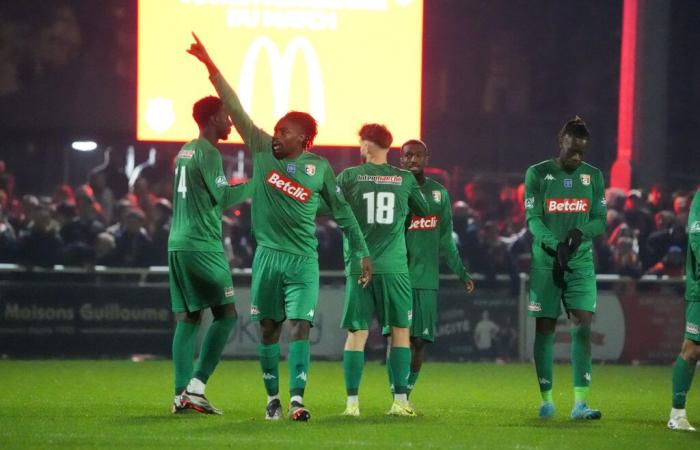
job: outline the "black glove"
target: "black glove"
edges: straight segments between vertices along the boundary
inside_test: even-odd
[[[568,246],[572,254],[574,254],[580,245],[582,240],[582,235],[583,235],[582,231],[576,228],[574,228],[568,231],[565,242]]]
[[[556,261],[556,265],[563,271],[567,271],[571,273],[572,271],[568,265],[568,261],[571,256],[572,252],[568,244],[562,242],[558,244],[557,248]]]

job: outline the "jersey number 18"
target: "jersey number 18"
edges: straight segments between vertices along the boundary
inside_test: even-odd
[[[363,198],[367,203],[367,224],[392,224],[394,221],[395,194],[391,192],[368,192],[363,194]]]

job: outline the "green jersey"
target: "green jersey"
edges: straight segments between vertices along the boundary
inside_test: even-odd
[[[346,169],[338,175],[338,185],[344,197],[350,205],[360,226],[370,252],[374,274],[393,273],[408,273],[407,255],[405,237],[405,221],[410,209],[414,214],[425,215],[428,211],[427,203],[412,173],[386,164],[377,164],[368,163]],[[345,264],[348,275],[360,274],[360,266],[356,260],[350,260],[348,241],[344,239]]]
[[[207,139],[194,139],[183,146],[176,158],[173,192],[173,210],[172,223],[168,243],[168,251],[186,251],[223,252],[221,219],[222,211],[251,196],[251,185],[247,183],[231,187],[223,173],[222,159],[218,150]]]
[[[295,159],[276,159],[272,153],[271,136],[256,126],[244,110],[237,96],[221,74],[215,74],[211,80],[228,111],[235,127],[252,154],[253,163],[252,230],[258,245],[297,255],[318,258],[315,218],[320,198],[328,205],[334,218],[349,241],[353,257],[358,261],[369,254],[360,229],[350,207],[338,194],[335,176],[327,159],[306,151]]]
[[[700,301],[700,191],[697,191],[692,201],[688,219],[688,246],[686,260],[686,289],[685,298],[689,301]]]
[[[592,267],[592,237],[604,232],[606,221],[606,209],[604,180],[600,170],[586,163],[582,163],[574,172],[569,173],[560,168],[553,158],[527,168],[525,180],[525,208],[528,227],[534,237],[532,247],[532,269],[552,269],[555,257],[557,245],[564,241],[569,230],[577,228],[583,233],[581,245],[568,262],[571,269]]]
[[[407,253],[412,289],[432,289],[437,290],[439,286],[439,258],[441,254],[445,257],[449,268],[463,281],[472,279],[463,264],[452,235],[453,231],[451,205],[448,191],[439,183],[426,177],[424,184],[420,188],[428,204],[428,214],[423,216],[414,215],[410,216],[406,236]]]

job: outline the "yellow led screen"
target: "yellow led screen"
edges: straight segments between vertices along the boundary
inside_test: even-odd
[[[196,32],[258,126],[271,132],[277,119],[291,109],[310,112],[320,123],[316,146],[353,146],[357,144],[357,131],[363,123],[374,122],[386,124],[394,135],[395,146],[407,139],[420,137],[423,0],[138,0],[138,60],[137,139],[149,141],[187,141],[198,135],[197,127],[191,116],[192,104],[201,97],[214,94],[203,65],[185,51],[192,41],[191,31]],[[228,142],[240,142],[240,137],[233,132]]]

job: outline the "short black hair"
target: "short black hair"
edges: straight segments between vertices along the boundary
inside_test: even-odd
[[[590,133],[583,118],[577,115],[572,119],[566,122],[560,131],[558,137],[558,142],[562,143],[561,142],[565,135],[569,135],[575,138],[588,139],[590,138]]]
[[[219,111],[223,104],[219,98],[214,96],[207,96],[197,101],[193,106],[192,116],[200,128],[204,128],[208,123],[211,117]]]
[[[317,122],[314,117],[307,113],[298,111],[291,111],[286,114],[279,120],[289,120],[301,126],[306,137],[304,144],[304,149],[309,149],[313,144],[315,137],[317,136],[318,130]]]
[[[417,145],[422,146],[425,150],[426,154],[428,151],[428,149],[426,144],[422,141],[418,139],[410,139],[402,144],[401,148],[402,152],[403,150],[406,146],[413,145]]]
[[[386,126],[381,124],[371,123],[373,124],[364,124],[359,131],[358,134],[360,138],[374,143],[382,148],[389,148],[393,141],[393,136]]]

